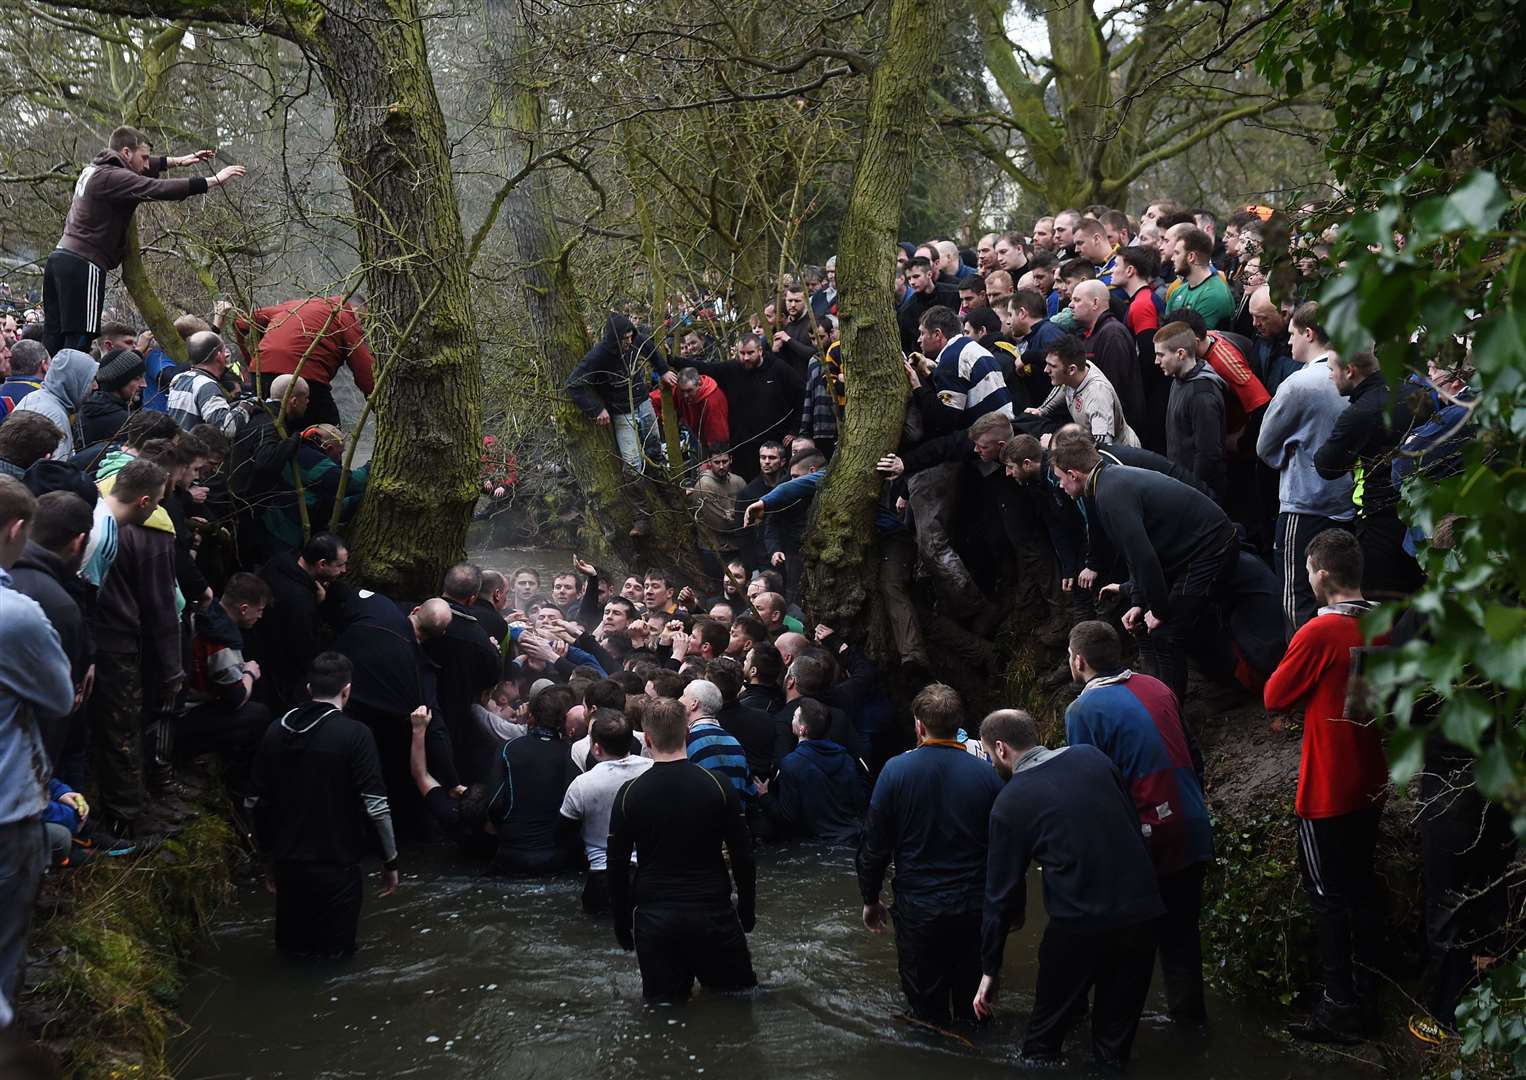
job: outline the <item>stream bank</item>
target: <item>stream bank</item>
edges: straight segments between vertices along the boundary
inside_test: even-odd
[[[171,1076],[165,1055],[170,1038],[184,1028],[180,1013],[187,961],[231,893],[233,868],[244,859],[220,784],[210,772],[195,768],[179,773],[177,796],[156,807],[144,825],[167,836],[133,857],[97,858],[76,867],[50,872],[44,881],[29,941],[29,966],[16,1022],[60,1062],[65,1076],[87,1080],[158,1080]]]

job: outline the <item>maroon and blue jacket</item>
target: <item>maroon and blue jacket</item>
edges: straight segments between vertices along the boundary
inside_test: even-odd
[[[1134,802],[1158,877],[1213,859],[1212,828],[1175,694],[1163,683],[1150,676],[1126,670],[1093,678],[1066,711],[1067,741],[1072,745],[1092,745],[1106,754],[1122,773]]]

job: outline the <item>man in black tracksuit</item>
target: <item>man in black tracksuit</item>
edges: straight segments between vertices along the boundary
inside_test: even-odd
[[[329,612],[339,609],[339,596],[327,604],[329,592],[347,570],[348,550],[343,541],[332,533],[319,533],[311,538],[300,553],[284,552],[271,558],[258,572],[271,589],[273,600],[249,639],[249,652],[261,666],[262,676],[258,684],[259,696],[278,716],[304,699],[304,681],[308,666],[320,650],[320,611]]]
[[[742,805],[736,789],[716,774],[687,760],[685,711],[677,701],[660,700],[646,710],[643,719],[647,751],[654,765],[623,786],[617,795],[611,813],[607,861],[615,935],[624,950],[636,949],[646,1000],[669,1001],[687,999],[696,977],[707,990],[736,991],[757,986],[746,938],[755,925],[755,865]],[[632,849],[638,857],[634,883],[630,879]],[[722,851],[723,844],[730,861],[730,874]]]
[[[1051,449],[1052,468],[1067,494],[1088,499],[1090,531],[1102,530],[1128,566],[1129,579],[1120,586],[1132,602],[1122,621],[1126,629],[1145,632],[1140,643],[1142,666],[1185,700],[1188,651],[1211,641],[1218,633],[1218,607],[1232,584],[1238,549],[1238,533],[1223,511],[1204,493],[1156,472],[1106,463],[1088,437],[1056,438]]]
[[[306,679],[312,699],[290,711],[268,728],[256,754],[249,805],[253,812],[260,848],[272,861],[277,900],[276,939],[280,951],[301,956],[337,957],[353,955],[362,900],[361,860],[374,848],[369,834],[374,828],[384,863],[382,897],[390,894],[398,884],[397,851],[375,743],[366,727],[343,712],[349,697],[351,665],[341,654],[330,652],[315,657]]]
[[[1351,472],[1355,479],[1353,502],[1357,508],[1356,534],[1363,550],[1363,596],[1377,600],[1404,598],[1417,590],[1424,581],[1418,562],[1403,549],[1406,528],[1398,513],[1398,492],[1392,480],[1391,462],[1396,449],[1413,424],[1409,399],[1403,395],[1396,401],[1373,353],[1360,353],[1348,359],[1337,357],[1331,364],[1331,375],[1336,387],[1350,402],[1339,416],[1325,443],[1315,450],[1314,465],[1321,478],[1335,480]]]
[[[995,998],[1007,933],[1025,923],[1027,871],[1034,861],[1041,866],[1047,924],[1040,947],[1035,999],[1021,1051],[1025,1062],[1053,1064],[1060,1058],[1066,1030],[1090,991],[1094,991],[1091,1024],[1093,1058],[1102,1067],[1121,1070],[1127,1062],[1151,980],[1155,947],[1153,921],[1165,912],[1158,893],[1152,860],[1140,830],[1137,812],[1122,775],[1103,752],[1087,744],[1050,751],[1041,745],[1033,718],[1019,710],[1001,710],[986,717],[981,726],[981,740],[997,771],[1009,779],[991,808],[981,951],[983,978],[974,1003],[977,1014],[988,1015]]]

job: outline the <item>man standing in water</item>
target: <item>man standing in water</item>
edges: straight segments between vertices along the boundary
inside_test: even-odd
[[[981,945],[982,977],[973,1004],[977,1015],[988,1017],[995,1001],[1007,934],[1025,923],[1027,873],[1031,862],[1040,865],[1047,922],[1039,949],[1035,997],[1022,1048],[1023,1065],[1059,1065],[1065,1035],[1092,993],[1091,1042],[1094,1063],[1107,1070],[1122,1070],[1127,1063],[1151,980],[1155,948],[1154,921],[1164,913],[1136,810],[1116,766],[1095,746],[1075,745],[1052,751],[1042,746],[1034,719],[1024,711],[1007,709],[988,714],[980,728],[981,743],[997,772],[1009,780],[992,806]]]
[[[880,898],[887,869],[894,858],[894,917],[899,975],[914,1018],[930,1025],[947,1025],[955,1015],[964,1020],[975,1019],[971,1005],[980,976],[980,925],[986,869],[988,818],[1003,783],[990,765],[968,752],[955,738],[964,720],[960,695],[944,684],[925,687],[911,703],[919,746],[887,763],[874,788],[857,859],[864,923],[871,932],[883,934],[887,912]]]
[[[745,935],[755,926],[755,864],[741,802],[736,790],[721,777],[687,760],[685,711],[678,701],[662,700],[648,706],[643,715],[646,751],[654,764],[619,790],[611,814],[606,862],[616,938],[625,950],[636,949],[642,975],[643,995],[649,1001],[686,1000],[696,978],[708,989],[737,992],[757,986]],[[634,884],[630,879],[632,848],[639,859]],[[723,842],[730,859],[730,875],[721,851]],[[732,905],[733,877],[737,899]]]
[[[291,710],[268,729],[256,755],[248,804],[253,811],[260,848],[273,860],[273,879],[277,898],[276,943],[281,952],[299,956],[337,958],[354,954],[362,900],[361,858],[371,849],[365,826],[367,819],[379,838],[384,864],[382,896],[390,895],[398,885],[397,853],[390,812],[375,742],[368,728],[342,712],[350,694],[352,665],[341,653],[325,651],[313,660],[308,675],[309,701]]]

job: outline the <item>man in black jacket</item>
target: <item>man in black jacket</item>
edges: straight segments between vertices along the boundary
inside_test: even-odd
[[[320,609],[325,603],[329,590],[347,571],[348,550],[343,541],[333,533],[319,533],[311,538],[299,553],[278,553],[260,569],[259,574],[271,588],[273,598],[269,609],[256,628],[251,641],[252,651],[262,668],[261,697],[277,716],[303,700],[303,678],[319,650]]]
[[[937,271],[926,257],[918,257],[910,260],[906,268],[907,293],[897,313],[903,352],[908,353],[918,350],[922,316],[933,307],[944,307],[956,313],[961,305],[957,286],[951,282],[938,282]]]
[[[749,769],[754,777],[771,777],[777,764],[774,754],[774,721],[769,713],[738,701],[743,685],[742,666],[736,659],[724,656],[708,661],[704,677],[716,685],[722,696],[722,707],[716,712],[715,719],[742,747],[747,757]]]
[[[450,568],[445,575],[442,593],[451,610],[451,619],[443,634],[424,643],[424,652],[438,667],[438,694],[440,710],[450,738],[460,782],[466,784],[485,782],[492,767],[492,756],[498,746],[483,744],[472,711],[499,680],[502,659],[472,606],[481,588],[482,569],[471,563],[460,563]]]
[[[377,745],[383,776],[393,800],[393,812],[399,835],[411,841],[429,836],[428,817],[422,796],[413,782],[410,765],[411,735],[409,717],[416,709],[427,709],[431,715],[426,738],[429,770],[448,789],[459,787],[449,735],[439,709],[437,664],[425,653],[425,644],[445,633],[453,617],[448,604],[439,598],[430,599],[406,614],[392,598],[364,590],[344,599],[336,650],[350,659],[354,668],[349,713],[370,728]]]
[[[1052,751],[1042,747],[1033,718],[1021,710],[1000,710],[987,716],[979,729],[982,745],[1006,783],[991,808],[981,948],[982,979],[973,1004],[978,1017],[990,1016],[997,993],[1006,936],[1025,922],[1027,874],[1032,861],[1043,867],[1044,906],[1048,919],[1040,949],[1034,1004],[1022,1047],[1023,1064],[1058,1065],[1066,1032],[1092,990],[1091,1038],[1094,1061],[1109,1071],[1126,1066],[1149,987],[1154,961],[1153,920],[1163,914],[1151,858],[1140,831],[1137,813],[1121,774],[1103,752],[1086,744]]]
[[[762,339],[750,334],[740,339],[736,363],[709,363],[696,361],[690,365],[704,375],[713,377],[727,398],[734,471],[749,482],[757,475],[756,449],[768,440],[786,444],[798,430],[804,390],[804,378],[774,353],[766,351]]]
[[[632,320],[618,313],[611,313],[607,320],[603,336],[583,357],[569,375],[565,386],[569,395],[583,413],[601,427],[614,425],[616,444],[622,459],[630,469],[639,472],[644,468],[641,441],[656,419],[648,396],[648,385],[643,367],[647,365],[669,386],[676,386],[677,376],[669,368],[655,342],[649,336],[641,335]]]
[[[1226,498],[1227,470],[1225,455],[1225,382],[1205,360],[1197,356],[1197,338],[1187,323],[1173,322],[1156,331],[1154,342],[1155,363],[1170,380],[1166,417],[1166,457],[1196,478],[1221,506]]]
[[[271,879],[276,891],[276,944],[282,952],[305,957],[337,958],[353,955],[362,901],[361,860],[374,849],[368,833],[374,828],[383,859],[382,896],[390,895],[398,885],[398,861],[386,786],[382,779],[375,742],[365,726],[345,714],[353,667],[337,652],[325,652],[314,658],[304,680],[311,698],[270,725],[257,751],[248,806],[253,812],[260,849],[273,863]]]
[[[97,388],[81,405],[79,415],[84,445],[120,437],[129,417],[133,401],[145,385],[145,360],[132,349],[114,349],[103,356],[96,377]]]
[[[243,633],[258,624],[272,596],[268,585],[256,575],[240,572],[231,576],[217,601],[193,612],[190,668],[186,711],[175,719],[175,746],[177,754],[187,758],[214,751],[221,755],[225,763],[225,779],[236,792],[247,784],[255,750],[271,721],[271,711],[251,698],[261,672],[257,662],[243,659]]]
[[[1129,578],[1121,585],[1105,585],[1101,595],[1125,591],[1132,605],[1122,619],[1125,628],[1141,634],[1141,666],[1164,682],[1185,701],[1188,650],[1203,647],[1218,633],[1220,604],[1232,582],[1238,548],[1238,534],[1233,524],[1206,494],[1157,472],[1106,463],[1090,440],[1078,432],[1068,438],[1057,435],[1051,447],[1051,466],[1064,491],[1074,498],[1086,498],[1096,514],[1088,516],[1092,533],[1100,529],[1126,562]]]
[[[1351,472],[1356,482],[1353,498],[1357,511],[1356,534],[1363,550],[1362,594],[1370,599],[1396,599],[1411,595],[1425,580],[1417,561],[1402,548],[1407,529],[1398,514],[1398,492],[1392,480],[1391,460],[1413,423],[1409,397],[1395,399],[1373,352],[1361,352],[1349,358],[1335,357],[1330,367],[1333,384],[1350,403],[1337,420],[1324,445],[1315,450],[1314,465],[1321,478],[1335,480]]]
[[[273,540],[260,523],[262,512],[276,501],[278,494],[291,486],[289,475],[300,444],[301,432],[310,394],[306,379],[281,374],[271,381],[269,396],[241,427],[233,441],[228,461],[228,486],[237,514],[240,557],[247,565],[261,562],[275,553]]]

